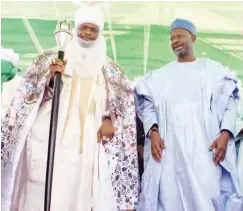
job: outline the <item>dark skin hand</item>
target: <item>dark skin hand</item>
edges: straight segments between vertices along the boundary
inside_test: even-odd
[[[210,147],[209,150],[211,151],[215,149],[215,152],[213,158],[213,162],[217,165],[222,161],[224,160],[227,148],[228,142],[230,137],[230,133],[227,131],[222,131],[220,136],[216,139]]]
[[[110,140],[114,137],[115,131],[115,130],[110,119],[109,118],[105,118],[103,121],[103,122],[100,128],[97,133],[97,139],[99,143],[101,142],[103,137],[107,140],[109,139]]]
[[[53,79],[55,77],[55,73],[58,72],[60,72],[62,74],[64,73],[67,62],[67,60],[62,61],[59,59],[55,59],[52,61],[52,65],[51,63],[49,67],[50,68],[51,78]]]
[[[151,134],[150,138],[151,142],[151,150],[153,158],[158,162],[160,162],[162,159],[162,152],[165,147],[164,142],[160,136],[159,132],[155,131],[154,130]]]

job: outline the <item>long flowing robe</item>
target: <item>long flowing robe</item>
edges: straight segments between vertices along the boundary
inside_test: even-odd
[[[236,116],[235,107],[235,102],[239,99],[237,86],[237,82],[233,75],[224,68],[218,63],[208,59],[198,59],[194,62],[188,63],[173,62],[160,69],[150,72],[136,87],[137,105],[138,113],[143,122],[146,135],[153,124],[158,124],[160,135],[164,141],[166,148],[163,150],[162,161],[157,163],[152,157],[150,140],[146,138],[145,147],[145,169],[142,180],[142,193],[137,211],[173,211],[171,210],[181,211],[185,210],[190,211],[233,211],[238,211],[243,210],[243,202],[237,176],[235,145],[233,139],[229,140],[225,159],[219,166],[215,166],[212,160],[214,152],[209,152],[209,147],[220,134],[220,130],[225,129],[231,131],[234,135],[235,129],[235,120]]]
[[[63,76],[63,83],[60,102],[55,159],[52,195],[52,211],[68,210],[77,211],[92,211],[115,210],[131,210],[136,208],[138,200],[139,183],[136,140],[136,120],[133,90],[128,80],[120,68],[113,61],[108,60],[100,75],[92,82],[79,79],[69,71],[69,75]],[[6,211],[20,210],[31,211],[43,210],[44,195],[45,173],[51,104],[52,90],[48,85],[50,77],[49,72],[49,64],[56,54],[48,52],[39,56],[30,67],[23,79],[18,89],[10,107],[2,123],[2,146],[1,150],[2,162],[2,209]],[[102,115],[104,111],[109,112],[116,131],[114,138],[110,142],[104,141],[102,145],[97,143],[97,131],[101,124]],[[80,87],[80,94],[72,87]],[[81,91],[86,83],[86,94]],[[83,127],[79,126],[83,121]],[[109,204],[106,199],[110,199]]]

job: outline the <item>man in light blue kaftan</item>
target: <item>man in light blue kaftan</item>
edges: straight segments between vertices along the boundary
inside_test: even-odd
[[[236,114],[236,104],[239,99],[237,80],[233,73],[214,60],[195,58],[193,47],[196,40],[196,28],[189,20],[177,19],[171,24],[171,47],[177,57],[177,61],[172,62],[165,66],[146,75],[136,86],[137,110],[139,116],[143,121],[146,137],[144,153],[145,167],[142,183],[142,191],[137,211],[243,211],[243,200],[238,178],[236,164],[236,152],[234,143]]]

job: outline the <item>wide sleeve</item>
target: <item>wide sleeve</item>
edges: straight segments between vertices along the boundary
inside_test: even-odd
[[[229,100],[227,106],[225,110],[223,118],[221,122],[221,131],[223,130],[227,130],[233,135],[235,133],[236,129],[236,113],[237,115],[236,107],[236,103],[233,97],[231,96],[230,95]]]
[[[144,126],[144,133],[147,135],[152,126],[155,124],[159,125],[157,115],[152,97],[150,93],[150,91],[145,80],[141,80],[137,85],[135,89],[136,103],[136,107],[137,113],[139,117],[142,121]]]
[[[2,133],[1,144],[1,156],[2,172],[5,167],[7,163],[11,163],[12,154],[14,153],[16,148],[20,142],[24,142],[30,128],[28,126],[29,124],[25,124],[28,117],[29,119],[29,115],[33,113],[32,111],[38,109],[43,101],[48,79],[49,69],[49,63],[52,57],[53,53],[48,53],[48,52],[37,57],[31,64],[28,69],[26,73],[23,77],[15,93],[12,101],[7,111],[5,116],[2,120],[1,129]],[[34,121],[35,117],[31,120]],[[37,114],[37,112],[34,113]]]
[[[217,69],[217,73],[215,70],[215,78],[213,92],[211,102],[211,107],[216,114],[220,126],[220,130],[224,129],[230,131],[235,138],[236,133],[236,129],[237,103],[238,105],[240,99],[239,90],[237,79],[236,75],[234,73],[230,72],[229,68],[225,68],[220,64],[218,64]]]

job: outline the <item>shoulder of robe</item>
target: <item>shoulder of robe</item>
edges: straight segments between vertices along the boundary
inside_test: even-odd
[[[103,67],[103,73],[106,81],[109,83],[121,88],[127,92],[127,91],[131,92],[132,89],[133,91],[132,84],[128,78],[127,77],[123,69],[116,63],[111,58],[107,57],[106,63]]]
[[[225,67],[218,61],[213,60],[208,58],[205,59],[205,60],[208,68],[212,67],[213,69],[218,68],[216,69],[223,68]]]
[[[209,59],[204,60],[206,61],[206,65],[207,69],[213,72],[216,71],[216,72],[220,71],[221,73],[224,72],[222,73],[227,73],[229,74],[231,72],[229,67],[222,64],[221,62]]]
[[[104,65],[104,69],[108,70],[112,70],[115,74],[116,73],[120,74],[125,75],[125,73],[123,69],[113,60],[111,58],[107,57],[106,60],[106,64]]]
[[[213,83],[218,84],[223,84],[222,82],[232,81],[236,83],[237,85],[237,77],[236,73],[230,70],[229,67],[225,66],[223,66],[220,62],[209,59],[206,59],[206,74],[212,79]]]
[[[47,51],[43,53],[38,55],[34,60],[33,63],[51,63],[52,59],[57,58],[57,53],[53,51]]]
[[[30,65],[25,75],[26,76],[33,73],[34,74],[39,74],[39,76],[44,75],[49,71],[49,66],[51,63],[52,59],[57,58],[57,53],[53,51],[47,51],[37,56]]]
[[[221,77],[225,77],[225,76],[230,78],[234,78],[236,77],[234,72],[230,71],[230,68],[227,66],[225,66],[220,62],[213,60],[209,59],[205,59],[206,63],[206,68],[211,74],[215,74]]]
[[[166,76],[166,74],[171,71],[169,70],[174,67],[173,66],[174,62],[171,62],[161,67],[150,71],[145,75],[144,79],[147,80],[145,79],[150,79],[154,78],[155,79],[159,77],[160,77],[160,78],[164,76],[165,78]]]

